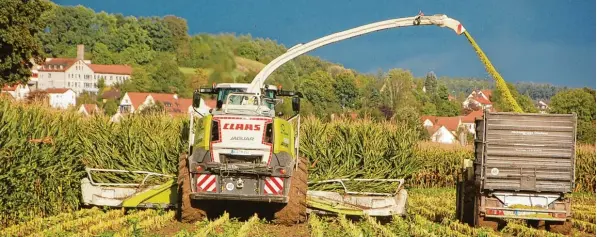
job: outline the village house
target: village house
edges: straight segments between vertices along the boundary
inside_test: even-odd
[[[78,113],[80,113],[84,115],[85,116],[89,116],[101,113],[101,112],[99,108],[96,104],[82,104],[79,108]]]
[[[536,105],[538,110],[539,110],[540,113],[544,114],[548,113],[549,107],[547,103],[541,100],[539,100]]]
[[[457,133],[458,129],[462,126],[462,122],[460,116],[452,117],[444,117],[426,116],[422,116],[421,120],[430,137],[431,141],[441,143],[450,144],[454,144],[458,141],[457,137]]]
[[[9,86],[7,85],[1,88],[0,92],[3,93],[10,95],[14,99],[18,101],[26,99],[29,93],[30,93],[30,89],[28,85],[19,84],[15,84],[17,85]]]
[[[113,116],[112,120],[116,121],[124,115],[132,113],[137,113],[150,106],[155,105],[159,102],[163,105],[165,112],[173,116],[185,116],[194,112],[192,106],[192,99],[179,98],[177,94],[157,93],[127,92],[121,99],[117,113]],[[216,108],[216,100],[202,100],[202,103],[197,111],[202,114],[207,114],[211,108]],[[195,116],[201,116],[201,115],[195,112]]]
[[[76,104],[76,96],[73,90],[68,88],[51,88],[44,91],[48,94],[49,102],[50,106],[54,108],[62,109],[66,109],[70,107],[71,106],[75,106]]]
[[[132,73],[132,67],[128,65],[108,65],[92,64],[90,60],[84,60],[84,45],[77,45],[77,58],[48,58],[41,66],[38,70],[38,76],[35,89],[64,88],[71,88],[77,95],[85,91],[95,93],[98,91],[98,81],[104,78],[105,85],[108,86],[123,82],[129,79]]]
[[[492,108],[491,96],[492,94],[490,90],[475,90],[463,101],[462,106],[465,110],[475,111],[479,110],[483,110]]]

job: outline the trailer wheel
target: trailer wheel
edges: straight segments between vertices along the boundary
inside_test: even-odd
[[[305,222],[307,215],[306,211],[307,207],[306,205],[307,183],[308,174],[307,167],[307,162],[306,158],[300,156],[298,168],[293,172],[291,179],[290,189],[288,194],[289,200],[287,204],[280,210],[274,213],[274,222],[280,224],[286,225],[290,225]]]
[[[193,202],[190,197],[191,191],[190,172],[188,166],[188,154],[181,154],[179,159],[178,176],[178,192],[179,196],[178,198],[177,217],[179,221],[186,223],[192,223],[203,219],[206,215],[205,211],[193,206]]]

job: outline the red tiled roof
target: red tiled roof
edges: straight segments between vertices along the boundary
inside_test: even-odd
[[[435,126],[430,126],[426,127],[426,129],[428,133],[429,136],[433,135],[438,130],[443,126],[440,125],[433,125]]]
[[[456,98],[454,96],[450,95],[448,95],[448,100],[451,101],[455,100]]]
[[[66,88],[49,88],[45,90],[47,93],[58,94],[62,94],[72,89]]]
[[[147,96],[151,94],[150,93],[136,92],[128,92],[125,94],[127,94],[130,100],[133,107],[133,108],[137,109],[146,99]]]
[[[16,91],[17,86],[18,88],[18,83],[17,85],[11,85],[13,86],[6,85],[3,87],[1,91]]]
[[[483,114],[483,111],[481,110],[476,110],[478,111],[474,111],[465,116],[462,117],[462,122],[465,123],[474,123],[476,117],[477,118],[482,118]]]
[[[63,72],[70,68],[74,63],[78,61],[77,59],[71,58],[53,58],[48,61],[42,64],[42,67],[38,70],[40,71],[55,72]],[[60,69],[60,65],[63,65],[62,69]],[[52,66],[52,68],[49,67]]]
[[[127,75],[131,75],[132,73],[132,67],[127,65],[110,65],[92,64],[88,64],[88,65],[94,72],[95,73],[110,74]]]
[[[435,123],[436,116],[435,118],[435,116],[423,115],[422,117],[421,115],[420,121],[423,122],[428,119],[432,122]]]
[[[82,106],[84,107],[85,111],[89,114],[94,114],[98,108],[96,104],[83,104]]]
[[[488,99],[491,99],[492,91],[490,90],[481,90],[482,93],[486,96],[487,96]]]
[[[473,99],[480,103],[486,105],[492,104],[492,102],[482,97],[478,97]]]
[[[449,131],[456,131],[458,128],[460,120],[460,117],[437,117],[435,122],[434,125],[438,125],[446,127]]]

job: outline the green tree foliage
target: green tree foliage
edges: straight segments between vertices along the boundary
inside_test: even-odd
[[[183,93],[188,89],[185,84],[185,77],[179,69],[175,59],[173,55],[162,53],[161,56],[152,62],[152,66],[156,70],[151,72],[151,77],[154,83],[154,85],[151,92],[174,93]]]
[[[413,89],[414,82],[413,81],[413,77],[410,71],[408,71],[401,69],[391,69],[387,74],[384,79],[384,83],[381,89],[382,95],[384,99],[385,105],[389,106],[391,109],[395,110],[399,108],[410,107],[418,107],[417,101],[414,94]]]
[[[76,98],[76,102],[77,106],[79,106],[83,104],[94,104],[97,102],[97,98],[95,94],[88,92],[83,92]]]
[[[344,108],[349,108],[354,109],[359,107],[358,100],[359,94],[360,94],[355,82],[355,78],[353,73],[349,71],[344,71],[346,72],[342,72],[335,76],[334,81],[334,88],[335,94],[339,101],[341,106]]]
[[[38,64],[43,62],[43,53],[40,42],[35,36],[43,30],[45,22],[41,15],[45,12],[51,9],[51,5],[46,1],[38,0],[23,1],[25,0],[5,0],[1,2],[0,13],[0,85],[12,83],[26,83],[31,75],[32,59]]]
[[[437,85],[437,78],[434,72],[429,72],[426,76],[424,84],[427,93],[434,94],[436,93]]]
[[[118,108],[119,106],[117,101],[113,100],[109,99],[111,100],[107,100],[105,104],[104,104],[102,108],[105,114],[111,115],[115,114],[118,110]]]
[[[151,40],[150,48],[155,51],[170,52],[174,50],[174,36],[168,24],[164,19],[157,17],[139,17],[139,23],[140,27],[146,31]]]
[[[595,144],[595,136],[596,132],[595,128],[596,112],[595,91],[587,88],[582,89],[569,89],[558,92],[551,100],[550,109],[550,113],[559,114],[567,114],[576,113],[578,121],[577,124],[577,140],[584,143]]]
[[[329,73],[324,71],[316,71],[309,75],[301,77],[299,87],[299,91],[302,92],[308,103],[312,105],[313,114],[321,118],[326,117],[327,114],[336,113],[340,111],[339,102],[334,92],[333,79]]]
[[[516,88],[513,83],[506,82],[507,85],[510,92],[518,104],[524,112],[531,113],[537,113],[538,111],[531,98],[527,95],[521,95]],[[493,103],[493,105],[498,111],[507,112],[511,112],[510,107],[502,96],[503,92],[499,89],[496,89],[492,94],[490,99]]]

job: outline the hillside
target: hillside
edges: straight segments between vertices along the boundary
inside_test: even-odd
[[[85,57],[98,64],[133,64],[133,78],[121,84],[110,85],[125,91],[176,93],[184,97],[191,97],[194,88],[221,82],[250,82],[263,66],[285,52],[288,48],[270,39],[254,38],[250,35],[220,34],[201,34],[189,35],[186,19],[170,15],[166,16],[137,17],[97,12],[83,6],[61,6],[53,4],[53,8],[42,15],[47,21],[46,30],[37,35],[47,57],[75,57],[77,44],[85,45]],[[409,70],[392,69],[374,74],[365,74],[345,68],[340,65],[308,55],[302,55],[280,67],[269,78],[267,82],[303,92],[304,98],[303,113],[325,118],[332,114],[355,112],[361,115],[369,115],[376,119],[387,119],[414,120],[421,114],[441,116],[456,116],[463,113],[458,101],[448,101],[449,95],[460,100],[474,89],[493,88],[493,81],[471,78],[453,78],[439,77],[436,89],[427,93],[422,92],[426,78],[415,78]],[[535,84],[516,85],[511,88],[518,89],[521,106],[532,112],[534,107],[532,99],[547,99],[556,93],[557,89],[551,85]],[[279,109],[287,114],[291,113],[289,104],[285,103]]]

